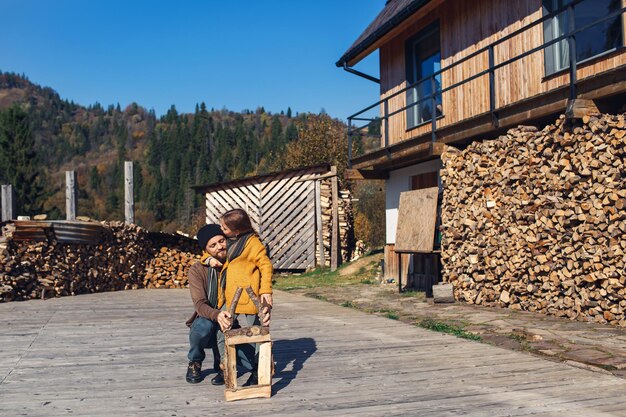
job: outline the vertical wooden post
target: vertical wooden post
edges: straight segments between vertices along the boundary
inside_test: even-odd
[[[337,170],[336,166],[331,166],[331,173],[332,175],[331,180],[332,206],[332,222],[331,245],[331,271],[335,271],[340,263],[340,256],[341,244],[339,236],[338,207],[339,203],[338,186]]]
[[[13,197],[13,190],[12,185],[1,185],[1,196],[2,210],[1,221],[6,221],[15,219],[15,201]]]
[[[66,171],[66,220],[70,221],[74,221],[76,219],[77,205],[77,201],[76,194],[77,196],[76,171]]]
[[[126,224],[132,224],[135,222],[134,217],[134,201],[133,178],[133,161],[125,161],[124,165],[125,171],[125,220]]]
[[[623,44],[626,44],[626,13],[623,13],[621,16],[622,20],[622,24],[621,27],[622,31],[622,35],[623,41],[622,39]],[[621,0],[621,8],[622,8],[626,7],[626,0]]]
[[[322,218],[321,207],[321,183],[318,179],[315,182],[315,209],[317,237],[318,243],[319,256],[318,261],[319,265],[323,268],[326,264],[323,236]]]

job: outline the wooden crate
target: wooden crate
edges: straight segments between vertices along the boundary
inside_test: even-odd
[[[226,401],[230,401],[254,398],[270,398],[273,368],[272,352],[271,349],[272,345],[271,338],[268,327],[254,326],[225,331],[225,346],[226,362],[224,371],[225,385],[225,397]],[[259,343],[258,373],[258,385],[243,387],[237,387],[237,363],[236,346],[242,344],[247,344],[249,343]]]

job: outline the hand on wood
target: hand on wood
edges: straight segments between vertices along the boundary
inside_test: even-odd
[[[227,311],[221,311],[218,315],[217,319],[218,323],[219,324],[222,331],[228,330],[232,327],[233,321],[231,314]]]
[[[264,312],[263,320],[261,323],[262,326],[269,326],[270,323],[271,309],[266,306],[264,306],[262,310],[263,314]]]
[[[260,295],[260,299],[261,303],[269,307],[270,310],[273,306],[273,300],[271,292],[270,294],[262,294]]]

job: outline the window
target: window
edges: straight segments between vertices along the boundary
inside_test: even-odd
[[[441,61],[439,27],[439,23],[434,23],[423,30],[406,42],[407,82],[413,84],[423,79],[423,80],[407,91],[407,128],[412,128],[423,123],[430,121],[434,112],[432,100],[427,97],[433,93],[432,81],[430,76],[441,69]],[[442,115],[441,97],[440,93],[436,95],[435,106],[436,117]],[[441,92],[441,73],[435,77],[435,92]]]
[[[580,62],[606,52],[614,50],[622,45],[622,32],[621,15],[612,19],[602,22],[576,34],[576,61]],[[579,29],[611,13],[621,9],[621,0],[586,0],[574,5],[574,25]],[[569,49],[567,40],[563,40],[546,48],[544,55],[546,76],[569,67]],[[544,22],[544,38],[546,42],[566,34],[576,28],[569,28],[569,19],[567,10]],[[572,0],[543,0],[543,15],[549,14],[569,4]]]

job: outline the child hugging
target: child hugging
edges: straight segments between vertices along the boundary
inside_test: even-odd
[[[223,214],[220,220],[221,228],[227,238],[227,259],[223,266],[220,278],[220,287],[218,305],[227,310],[231,303],[238,287],[245,289],[250,286],[256,295],[260,297],[261,304],[269,309],[273,305],[272,292],[272,280],[273,268],[265,247],[252,227],[248,214],[243,209],[232,209]],[[243,291],[237,305],[233,319],[233,328],[259,325],[258,310],[246,292]],[[257,384],[257,364],[256,355],[246,354],[241,355],[237,352],[243,365],[251,370],[252,374],[244,386]],[[218,332],[218,345],[222,358],[224,358],[224,337],[222,332]],[[224,327],[221,331],[228,330]]]

